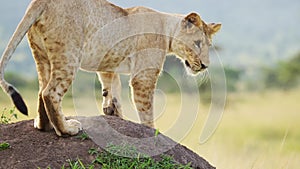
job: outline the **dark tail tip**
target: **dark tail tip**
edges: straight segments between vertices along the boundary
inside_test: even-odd
[[[16,107],[22,114],[27,115],[28,115],[28,110],[26,105],[22,97],[14,88],[15,87],[9,86],[9,92],[14,104]]]

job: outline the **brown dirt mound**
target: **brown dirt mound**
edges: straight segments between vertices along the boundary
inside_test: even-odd
[[[161,134],[154,136],[155,130],[151,128],[115,117],[107,116],[100,116],[98,117],[76,117],[82,124],[85,131],[90,135],[97,134],[98,137],[92,136],[92,139],[85,140],[83,141],[77,137],[58,137],[54,131],[50,132],[42,132],[34,129],[32,120],[26,121],[22,121],[17,123],[6,125],[0,125],[0,143],[6,141],[12,146],[8,149],[0,152],[0,168],[7,169],[11,168],[15,169],[34,168],[46,168],[49,166],[54,169],[59,168],[65,164],[66,164],[68,159],[74,160],[79,158],[83,163],[90,164],[94,157],[88,154],[88,150],[91,148],[98,148],[100,152],[104,150],[100,147],[109,143],[117,144],[121,141],[131,143],[133,138],[133,140],[138,140],[135,145],[140,144],[137,147],[139,151],[148,154],[154,154],[153,158],[159,159],[161,154],[172,156],[176,162],[183,164],[191,163],[193,168],[204,169],[214,169],[209,163],[199,156],[185,147],[176,143],[169,138]],[[118,135],[122,135],[122,138],[118,138]],[[96,133],[92,131],[97,131]]]

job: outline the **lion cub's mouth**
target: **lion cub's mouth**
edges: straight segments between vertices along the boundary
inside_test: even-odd
[[[194,65],[196,66],[191,66],[191,65],[186,59],[185,62],[186,67],[187,67],[195,74],[199,73],[199,72],[203,71],[209,67],[207,66],[201,62],[200,65],[201,66],[198,66]]]

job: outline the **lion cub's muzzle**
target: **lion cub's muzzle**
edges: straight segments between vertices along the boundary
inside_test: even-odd
[[[201,62],[199,63],[201,64],[194,63],[192,66],[186,59],[185,62],[186,67],[187,67],[195,74],[196,74],[205,70],[209,67]]]

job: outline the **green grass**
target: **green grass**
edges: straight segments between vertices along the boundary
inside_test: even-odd
[[[184,165],[176,163],[172,157],[165,155],[161,156],[161,160],[156,160],[146,155],[139,153],[136,148],[127,144],[115,145],[107,145],[106,151],[100,152],[99,153],[97,149],[91,148],[88,153],[92,155],[96,158],[89,164],[83,164],[80,158],[74,161],[68,160],[68,166],[63,166],[62,169],[92,169],[97,168],[94,166],[101,166],[102,169],[176,169],[191,169],[190,164]],[[132,158],[136,156],[138,158]]]
[[[0,125],[3,124],[7,124],[11,122],[13,118],[14,119],[17,119],[17,114],[15,112],[15,108],[10,109],[8,110],[5,108],[4,108],[1,113],[0,116]],[[10,144],[6,142],[2,142],[2,144],[0,141],[0,151],[2,151],[10,148]]]
[[[264,93],[240,93],[228,95],[228,102],[225,109],[223,117],[217,130],[205,144],[201,145],[193,141],[199,139],[199,134],[192,129],[190,136],[186,138],[183,142],[201,155],[217,168],[233,169],[246,168],[257,169],[261,168],[270,169],[279,169],[283,168],[290,169],[298,168],[300,165],[300,146],[299,142],[300,138],[300,123],[298,122],[300,118],[299,107],[300,89],[286,92],[276,91],[268,91]],[[196,127],[201,129],[201,125]],[[200,125],[204,122],[198,122]]]
[[[0,143],[0,151],[2,151],[10,148],[10,144],[6,142],[2,142],[4,143]]]
[[[90,139],[89,138],[89,137],[87,133],[85,132],[82,133],[77,136],[76,137],[82,140],[82,141]]]
[[[67,160],[69,167],[66,167],[64,166],[60,169],[93,169],[95,168],[93,164],[92,164],[87,167],[82,163],[80,159],[79,159],[75,161],[69,160]]]
[[[9,109],[8,111],[5,107],[1,113],[0,120],[0,124],[6,124],[10,123],[13,119],[18,119],[18,117],[16,113],[15,112],[15,108]]]

